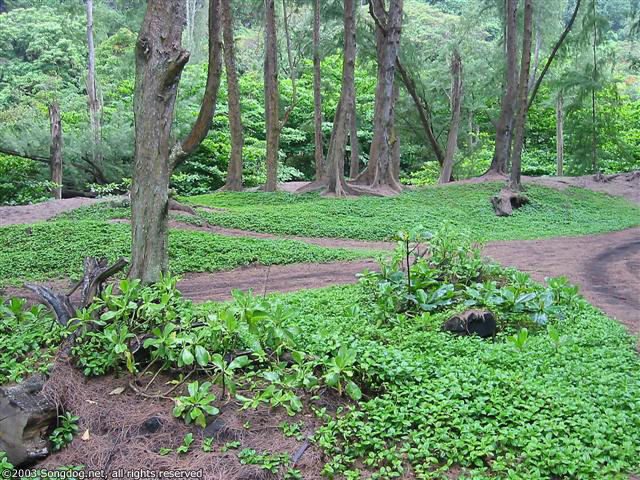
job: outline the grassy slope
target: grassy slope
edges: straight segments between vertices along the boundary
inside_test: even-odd
[[[0,284],[17,284],[24,280],[39,280],[79,275],[82,270],[84,256],[105,256],[112,260],[122,256],[128,257],[130,253],[130,226],[125,224],[113,224],[95,221],[58,221],[25,226],[18,225],[0,228]],[[169,237],[170,270],[176,274],[187,272],[209,272],[230,269],[256,262],[266,265],[302,262],[317,263],[361,258],[372,255],[365,252],[353,252],[342,249],[329,249],[290,240],[272,240],[229,237],[200,232],[171,230]]]
[[[370,240],[383,239],[400,229],[411,228],[419,224],[433,230],[446,221],[472,232],[478,240],[497,240],[526,239],[599,233],[623,229],[640,224],[640,209],[623,199],[576,188],[563,191],[537,186],[529,186],[526,192],[533,204],[524,207],[508,218],[495,217],[488,199],[502,187],[497,184],[470,184],[424,189],[389,198],[366,197],[339,199],[309,195],[238,193],[221,193],[191,197],[186,200],[194,204],[225,208],[227,211],[202,213],[208,220],[216,225],[270,233],[351,238]]]
[[[606,317],[584,302],[573,306],[557,324],[562,336],[559,345],[554,344],[544,329],[530,337],[523,352],[518,350],[500,333],[495,343],[472,337],[455,338],[439,330],[444,317],[408,318],[377,327],[371,319],[370,303],[359,286],[343,286],[281,295],[282,301],[301,313],[292,318],[305,334],[300,337],[300,349],[322,356],[345,344],[357,350],[358,380],[370,386],[367,400],[322,431],[319,442],[338,446],[328,454],[337,464],[359,458],[369,458],[373,471],[405,452],[415,472],[425,472],[435,464],[483,467],[469,478],[488,478],[479,472],[489,466],[498,477],[529,479],[568,475],[572,478],[625,478],[617,475],[640,470],[640,360],[633,347],[633,342],[620,324]],[[353,305],[359,305],[360,314],[352,315]]]

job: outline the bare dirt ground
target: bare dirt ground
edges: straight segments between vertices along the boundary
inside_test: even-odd
[[[515,267],[532,274],[533,278],[542,282],[545,277],[565,276],[573,283],[580,286],[580,293],[594,305],[621,322],[633,333],[640,333],[640,227],[608,234],[535,240],[502,242],[489,244],[485,249],[485,254],[502,264]]]
[[[229,271],[214,273],[198,273],[186,274],[177,286],[186,297],[199,302],[214,300],[227,300],[231,298],[231,289],[248,290],[252,288],[255,294],[293,291],[303,289],[318,288],[332,285],[356,283],[356,275],[366,269],[372,270],[377,268],[376,262],[370,261],[356,261],[352,262],[339,262],[324,264],[295,264],[269,267],[260,265],[246,267]]]
[[[77,197],[67,199],[55,200],[51,200],[44,202],[30,205],[16,206],[6,206],[0,207],[0,226],[15,224],[23,224],[34,223],[47,220],[61,213],[79,208],[88,205],[107,200],[108,199],[98,199]]]

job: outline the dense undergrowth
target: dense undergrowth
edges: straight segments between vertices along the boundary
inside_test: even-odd
[[[96,221],[83,221],[73,220],[41,223],[28,226],[22,225],[9,226],[0,228],[0,285],[18,284],[25,280],[43,280],[55,278],[76,277],[82,273],[84,256],[106,257],[113,261],[121,256],[130,257],[130,225]],[[317,263],[362,258],[373,254],[365,252],[354,252],[342,249],[330,249],[291,240],[278,240],[230,237],[202,232],[171,230],[169,236],[170,269],[173,273],[194,272],[210,272],[229,269],[254,263],[266,265],[284,264],[300,262]]]
[[[245,409],[267,404],[291,413],[313,413],[324,421],[312,440],[327,454],[323,474],[328,478],[396,478],[400,477],[439,478],[455,468],[466,478],[621,478],[640,469],[640,362],[629,336],[620,325],[593,308],[563,279],[549,279],[546,286],[532,282],[526,274],[484,263],[470,242],[445,229],[434,237],[418,229],[398,234],[406,242],[378,273],[364,273],[360,284],[260,298],[236,291],[232,303],[194,306],[175,291],[175,279],[168,278],[154,287],[143,287],[135,282],[121,282],[118,295],[109,289],[89,309],[80,311],[72,329],[77,337],[72,350],[77,366],[90,376],[116,371],[138,375],[157,368],[198,373],[176,397],[175,415],[190,424],[204,425],[228,399]],[[441,326],[448,317],[469,307],[491,309],[501,327],[494,340],[443,332]],[[260,453],[243,448],[237,457],[285,472],[288,456],[275,452]],[[329,391],[343,397],[342,406],[333,412],[317,401]],[[407,251],[413,251],[410,282],[398,267],[407,259]],[[223,387],[217,398],[210,389],[213,383]],[[201,441],[195,434],[187,442],[198,446]],[[3,360],[0,369],[15,369]]]
[[[193,204],[221,208],[226,210],[201,212],[202,216],[215,225],[269,233],[350,238],[369,240],[382,240],[401,229],[408,229],[419,223],[434,231],[445,221],[471,231],[478,240],[509,240],[599,233],[622,229],[640,224],[640,209],[622,199],[577,188],[569,188],[563,191],[539,186],[526,186],[526,194],[533,202],[514,212],[512,217],[496,217],[488,200],[502,187],[497,182],[467,185],[452,185],[445,188],[426,188],[387,198],[365,197],[340,199],[323,197],[314,194],[294,195],[285,193],[267,194],[243,193],[220,193],[190,197],[185,200]]]

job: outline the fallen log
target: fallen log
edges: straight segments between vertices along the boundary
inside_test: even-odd
[[[57,418],[57,406],[42,394],[42,390],[45,380],[43,375],[32,377],[19,385],[8,387],[0,387],[0,450],[5,452],[10,463],[16,467],[31,464],[42,458],[46,457],[49,453],[46,435],[47,431]]]

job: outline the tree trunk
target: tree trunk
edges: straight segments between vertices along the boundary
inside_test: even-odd
[[[530,74],[528,84],[528,90],[530,93],[533,87],[534,87],[538,69],[539,65],[539,58],[540,50],[542,42],[542,35],[540,29],[536,26],[535,42],[535,46],[533,56],[533,63]]]
[[[519,109],[515,124],[515,139],[509,187],[512,191],[517,191],[521,190],[521,159],[524,142],[524,138],[528,107],[528,84],[531,60],[532,32],[533,6],[533,0],[525,0],[523,41],[521,65],[519,84],[519,96],[518,101]]]
[[[279,100],[277,55],[275,5],[275,0],[265,0],[265,14],[266,18],[265,41],[264,77],[265,101],[266,143],[266,159],[267,179],[264,191],[271,192],[276,190],[277,184],[278,153],[280,136],[279,117]]]
[[[444,161],[444,153],[435,136],[426,103],[418,94],[415,83],[411,78],[398,57],[397,59],[397,67],[404,85],[413,100],[419,115],[420,121],[434,153],[439,164],[442,168]]]
[[[197,5],[197,0],[186,0],[186,48],[192,51],[195,47],[195,40],[194,36]]]
[[[219,35],[220,31],[219,0],[209,0],[209,62],[207,83],[199,115],[188,136],[170,150],[170,136],[177,91],[182,71],[189,59],[189,53],[180,46],[185,19],[185,7],[183,2],[161,1],[149,2],[136,44],[136,78],[134,102],[135,132],[134,173],[131,193],[132,215],[132,256],[130,277],[141,279],[143,283],[155,283],[167,272],[168,260],[167,242],[168,238],[168,189],[172,170],[191,154],[206,136],[214,113],[221,72]]]
[[[506,23],[506,52],[507,68],[505,82],[505,90],[502,98],[500,114],[496,129],[496,133],[495,150],[493,160],[488,172],[497,173],[506,173],[511,144],[512,134],[511,128],[514,116],[517,97],[517,68],[516,63],[517,47],[516,43],[517,39],[517,27],[516,29],[517,18],[518,0],[506,0],[505,25]]]
[[[451,65],[452,78],[451,97],[451,107],[452,113],[450,126],[444,163],[439,181],[440,184],[451,182],[454,159],[457,147],[458,131],[460,122],[462,95],[462,66],[460,56],[458,50],[454,49]]]
[[[376,103],[373,126],[373,138],[369,155],[369,163],[366,170],[355,180],[360,183],[366,183],[374,189],[389,189],[395,191],[401,191],[402,187],[393,174],[393,151],[395,139],[393,133],[394,115],[393,117],[395,99],[394,90],[394,83],[397,54],[400,41],[402,22],[403,0],[390,0],[389,11],[385,11],[384,0],[371,0],[369,4],[370,13],[376,24],[376,47],[378,62],[378,84],[376,90]]]
[[[340,196],[351,192],[351,188],[346,183],[344,176],[344,167],[348,134],[351,124],[350,120],[353,110],[355,89],[354,84],[356,48],[355,0],[344,0],[344,52],[341,94],[336,111],[333,124],[333,129],[327,157],[327,163],[329,168],[327,193],[331,193]]]
[[[557,175],[562,177],[563,173],[564,142],[564,123],[563,100],[562,91],[558,95],[556,102],[556,141],[557,163]]]
[[[63,145],[62,140],[62,132],[60,111],[58,103],[51,103],[48,108],[49,113],[51,142],[50,151],[50,165],[51,181],[58,185],[52,189],[52,196],[56,199],[61,199],[62,195],[62,149]]]
[[[224,56],[227,80],[228,92],[228,98],[229,120],[232,146],[225,186],[222,188],[225,190],[236,191],[242,191],[243,149],[243,128],[241,114],[240,99],[236,66],[234,39],[233,14],[231,6],[231,0],[222,0],[222,8],[224,47]]]
[[[323,122],[322,113],[321,76],[321,62],[319,49],[320,39],[320,0],[314,0],[313,48],[313,79],[314,101],[314,120],[315,142],[315,176],[316,180],[320,180],[325,176],[324,167],[324,160],[322,122]]]
[[[86,82],[88,101],[88,105],[90,116],[90,123],[92,135],[92,164],[97,171],[103,172],[102,161],[101,110],[101,100],[98,95],[97,81],[95,69],[95,53],[93,27],[93,0],[87,0],[86,10],[87,16],[87,32],[88,54],[88,73]]]
[[[356,179],[359,173],[360,167],[359,155],[360,153],[360,147],[358,139],[357,114],[356,101],[355,81],[353,87],[354,87],[352,101],[350,120],[350,132],[349,136],[350,146],[350,179]]]

